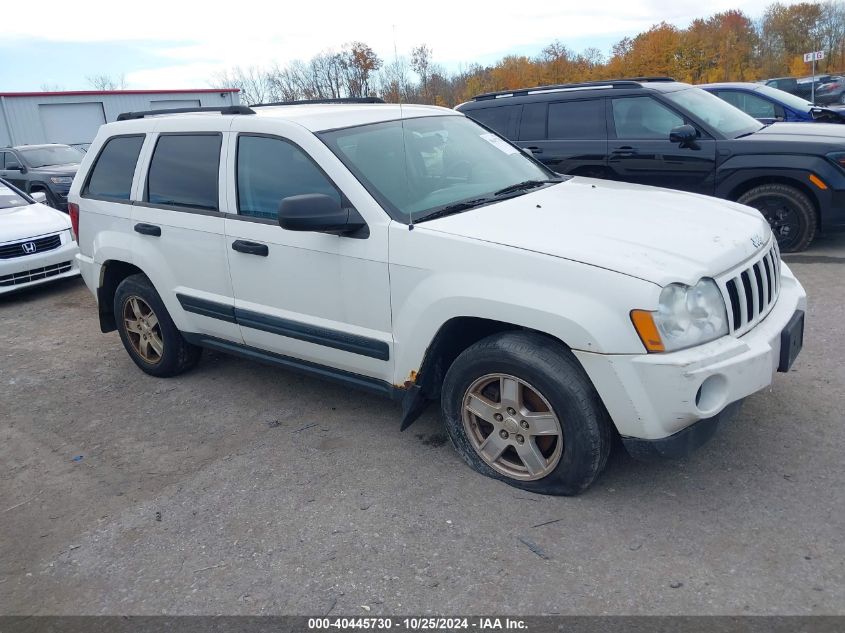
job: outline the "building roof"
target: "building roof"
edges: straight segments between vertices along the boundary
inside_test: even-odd
[[[214,93],[236,93],[240,91],[238,88],[208,88],[206,89],[183,89],[145,90],[114,90],[66,91],[44,92],[0,92],[0,97],[14,98],[15,97],[42,97],[85,96],[126,95],[155,94],[191,94]]]

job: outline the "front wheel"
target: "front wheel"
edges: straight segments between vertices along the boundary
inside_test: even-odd
[[[757,186],[744,193],[736,202],[756,208],[764,217],[770,225],[782,252],[797,252],[805,250],[815,237],[817,226],[817,219],[814,205],[805,193],[794,187],[777,183]]]
[[[471,346],[458,357],[447,372],[442,389],[441,406],[448,433],[457,451],[469,465],[479,472],[519,488],[543,494],[576,495],[589,487],[605,467],[611,444],[611,423],[599,396],[577,360],[562,344],[541,334],[530,332],[511,332],[489,337]]]

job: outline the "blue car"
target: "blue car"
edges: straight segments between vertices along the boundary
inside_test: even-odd
[[[845,123],[845,109],[837,106],[831,107],[816,106],[804,99],[784,91],[760,83],[732,82],[700,85],[700,88],[712,93],[763,123],[786,122],[812,122]]]

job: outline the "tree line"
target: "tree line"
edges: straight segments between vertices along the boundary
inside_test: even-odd
[[[682,27],[662,22],[641,33],[619,40],[607,55],[595,47],[576,52],[560,41],[551,42],[534,56],[509,55],[488,66],[470,62],[459,71],[448,71],[435,60],[433,50],[425,44],[412,48],[409,53],[386,61],[364,42],[352,42],[335,49],[326,50],[308,60],[295,60],[285,65],[274,64],[267,67],[232,68],[211,78],[212,87],[240,87],[242,103],[250,103],[346,97],[378,96],[389,102],[412,102],[452,106],[483,92],[538,85],[641,76],[671,76],[684,82],[751,81],[777,76],[810,74],[810,65],[802,61],[805,52],[823,50],[826,58],[817,65],[817,72],[845,71],[845,0],[828,0],[824,2],[802,2],[790,5],[774,2],[756,19],[737,9],[720,12]]]

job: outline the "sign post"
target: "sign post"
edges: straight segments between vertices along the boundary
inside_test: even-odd
[[[811,62],[812,64],[811,99],[814,106],[815,104],[815,94],[816,72],[816,61],[824,60],[824,51],[816,51],[803,54],[804,63]]]

